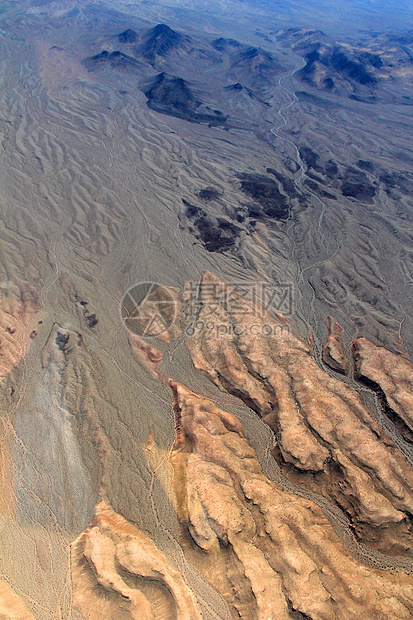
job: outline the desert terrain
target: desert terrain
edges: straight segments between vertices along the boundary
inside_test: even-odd
[[[275,12],[271,2],[166,2],[7,0],[0,8],[0,241],[0,619],[217,619],[413,619],[413,53],[412,8],[405,3],[404,12],[356,2],[339,14],[325,3],[282,2]]]

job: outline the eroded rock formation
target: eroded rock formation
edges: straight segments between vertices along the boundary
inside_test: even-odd
[[[353,341],[352,346],[356,377],[379,391],[386,409],[397,416],[404,426],[404,435],[413,442],[413,364],[401,355],[392,352],[383,347],[376,346],[365,338],[358,338]]]
[[[359,565],[347,552],[319,508],[313,503],[283,490],[266,478],[261,471],[255,453],[244,436],[240,422],[235,416],[221,410],[210,401],[196,395],[181,385],[171,381],[177,429],[177,436],[171,457],[175,471],[175,485],[179,516],[188,541],[184,551],[225,598],[234,617],[262,620],[296,618],[329,619],[411,618],[413,611],[413,577],[402,574],[375,570]]]
[[[328,331],[327,339],[322,351],[322,359],[325,364],[335,371],[343,374],[347,374],[349,369],[349,365],[347,357],[346,357],[342,340],[342,332],[343,330],[340,324],[332,317],[328,316],[326,319],[326,324]]]
[[[74,589],[74,604],[86,620],[106,618],[124,618],[140,620],[153,620],[175,618],[179,620],[201,620],[196,601],[180,574],[171,565],[149,537],[112,510],[109,506],[102,502],[96,506],[93,522],[74,542],[71,547],[72,576]]]
[[[411,548],[411,539],[413,500],[411,495],[413,472],[407,461],[380,427],[362,401],[357,391],[328,374],[319,367],[308,345],[296,336],[283,324],[239,295],[213,274],[206,272],[203,277],[197,325],[212,325],[213,329],[199,329],[186,341],[196,369],[204,373],[221,388],[239,397],[263,418],[275,432],[276,442],[274,453],[285,475],[291,480],[332,499],[346,512],[358,536],[367,543],[391,554],[396,554]]]
[[[160,351],[148,343],[139,336],[135,334],[130,333],[128,338],[129,344],[138,361],[147,366],[151,370],[153,374],[157,375],[157,370],[158,364],[162,362],[163,356]]]

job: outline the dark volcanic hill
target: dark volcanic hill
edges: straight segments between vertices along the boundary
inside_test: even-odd
[[[216,39],[211,42],[211,46],[215,49],[220,52],[233,51],[234,49],[238,49],[242,47],[241,43],[233,39],[221,38]]]
[[[304,59],[305,65],[296,75],[303,81],[318,89],[358,98],[373,103],[379,95],[376,91],[385,80],[391,83],[402,77],[413,76],[413,62],[410,48],[402,41],[393,35],[369,35],[366,40],[356,44],[336,42],[326,35],[322,31],[296,28],[279,31],[276,35],[279,41],[291,45]]]
[[[233,39],[221,38],[211,41],[211,46],[221,55],[222,61],[227,68],[228,74],[228,78],[232,80],[237,84],[247,85],[253,91],[257,91],[258,97],[262,96],[263,90],[269,86],[280,75],[285,71],[285,67],[269,52],[261,48],[248,45],[239,42]]]
[[[339,45],[331,46],[319,42],[312,51],[308,52],[305,56],[306,64],[300,73],[302,79],[326,90],[331,90],[337,87],[343,80],[365,86],[373,87],[377,84],[378,79],[374,74],[374,69],[380,68],[383,64],[379,56],[365,53],[357,56],[354,52]]]
[[[127,29],[118,35],[118,39],[120,43],[135,43],[137,40],[137,35],[135,31],[131,29]]]
[[[231,64],[233,68],[237,67],[241,67],[253,72],[281,72],[283,68],[274,58],[270,53],[262,49],[254,47],[247,47],[237,53],[232,60]]]
[[[145,94],[148,100],[147,105],[152,109],[158,112],[169,115],[178,117],[191,122],[202,123],[208,123],[214,125],[225,125],[227,117],[217,110],[212,114],[200,112],[199,109],[202,103],[196,99],[187,82],[180,77],[169,75],[163,72],[158,75],[147,90],[145,90]]]
[[[269,52],[260,48],[243,44],[233,39],[219,38],[211,41],[211,46],[221,54],[229,56],[231,69],[240,69],[252,73],[266,75],[269,73],[278,73],[284,70],[281,64],[277,62],[273,55]]]
[[[249,205],[248,210],[250,217],[266,220],[269,219],[284,219],[288,217],[289,213],[289,206],[286,197],[279,190],[278,184],[272,179],[263,175],[245,173],[241,173],[237,175],[241,185],[241,190],[249,197],[255,200],[254,204]]]
[[[246,98],[252,99],[257,101],[269,107],[270,107],[270,103],[263,100],[258,96],[249,88],[247,86],[243,86],[241,83],[237,82],[238,83],[228,85],[224,89],[225,91],[234,95],[238,98],[239,103]]]
[[[182,35],[164,24],[159,24],[147,32],[141,45],[137,48],[136,53],[146,59],[151,63],[154,63],[158,57],[165,57],[173,50],[181,48],[185,42],[190,41],[189,37]]]
[[[106,49],[101,52],[93,56],[86,58],[81,63],[90,71],[106,66],[109,66],[115,70],[130,73],[141,73],[142,68],[144,68],[141,62],[132,57],[125,54],[119,51],[108,52]]]

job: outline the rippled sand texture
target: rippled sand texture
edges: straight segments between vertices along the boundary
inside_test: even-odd
[[[85,617],[72,603],[92,581],[100,546],[83,553],[87,538],[102,536],[112,562],[124,542],[111,531],[102,534],[104,520],[93,516],[96,505],[112,506],[110,529],[123,520],[150,538],[174,575],[180,574],[203,619],[221,620],[232,617],[225,593],[210,584],[198,557],[191,564],[177,515],[169,454],[176,434],[168,376],[200,393],[223,399],[237,413],[260,460],[284,488],[318,503],[350,553],[377,567],[411,570],[411,559],[381,556],[377,549],[398,554],[407,550],[411,510],[411,442],[394,418],[375,404],[376,387],[325,368],[321,351],[328,334],[324,326],[328,315],[340,323],[343,352],[353,338],[366,338],[378,356],[413,354],[412,289],[411,118],[408,113],[409,72],[378,82],[374,103],[349,98],[348,79],[340,92],[326,92],[303,78],[306,32],[285,35],[260,9],[246,14],[246,5],[216,6],[217,12],[193,11],[194,6],[134,5],[122,0],[91,5],[82,0],[42,1],[5,2],[0,11],[1,88],[0,93],[0,380],[0,556],[1,596],[21,614],[41,620]],[[249,342],[191,340],[195,363],[236,396],[221,393],[194,371],[180,323],[157,340],[127,333],[120,314],[124,294],[137,283],[154,282],[177,290],[193,291],[206,269],[228,282],[287,284],[294,291],[289,319],[292,331],[285,342],[285,360],[274,360],[265,341],[253,341],[251,368],[244,369]],[[147,569],[135,567],[119,577],[125,586],[132,597],[154,597],[157,615],[172,613],[175,585],[144,584]],[[407,423],[407,398],[397,400],[384,362],[380,377],[374,378],[394,412]],[[405,44],[382,36],[365,44],[368,52],[378,45],[387,63],[399,58]],[[69,559],[71,542],[85,571],[74,586]],[[277,437],[276,460],[267,458],[275,438],[260,417],[266,418]],[[238,581],[246,615],[251,592]],[[358,540],[351,535],[348,524],[355,526]],[[261,378],[274,371],[271,382]]]

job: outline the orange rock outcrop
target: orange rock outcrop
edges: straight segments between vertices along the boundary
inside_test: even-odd
[[[322,350],[322,359],[325,364],[335,371],[343,374],[347,374],[349,369],[349,363],[345,353],[342,338],[342,334],[343,328],[333,317],[329,316],[326,319],[326,324],[328,331],[328,335],[324,346]]]
[[[238,307],[244,308],[242,314],[238,314],[222,302],[223,298],[237,301],[237,293],[210,272],[203,275],[202,286],[207,288],[211,302],[203,301],[200,306],[197,324],[209,327],[198,331],[186,341],[195,366],[218,386],[239,397],[265,420],[275,433],[276,444],[274,453],[285,475],[293,481],[329,498],[346,512],[358,536],[367,543],[391,554],[397,554],[412,547],[412,528],[413,500],[411,492],[413,484],[413,471],[406,459],[380,427],[355,390],[319,367],[309,346],[276,319],[244,298],[238,300]],[[214,290],[225,291],[225,295],[210,296]]]
[[[136,334],[130,333],[128,337],[129,344],[138,361],[142,363],[148,367],[154,375],[158,374],[157,366],[162,362],[163,354],[156,348],[151,345],[142,338]]]
[[[413,613],[413,577],[401,573],[376,570],[359,565],[348,553],[319,508],[312,502],[285,491],[265,477],[260,469],[255,453],[244,436],[240,422],[236,417],[222,410],[209,400],[198,396],[176,382],[170,382],[174,395],[177,436],[171,457],[175,472],[175,487],[183,531],[188,538],[186,553],[205,575],[226,600],[233,617],[262,620],[298,618],[358,620],[362,617],[367,620],[411,618]]]
[[[26,605],[22,599],[13,591],[7,583],[0,581],[0,618],[7,620],[35,620],[34,615],[28,610]]]
[[[352,346],[355,374],[357,378],[373,386],[374,390],[378,388],[386,406],[398,417],[407,428],[409,432],[405,433],[410,441],[413,441],[413,364],[403,356],[392,352],[383,347],[377,346],[364,338],[358,338],[353,341]]]
[[[71,569],[74,592],[74,605],[86,620],[100,620],[104,618],[126,618],[140,620],[157,620],[173,618],[180,620],[201,620],[196,600],[180,574],[169,563],[150,538],[115,512],[102,501],[96,507],[92,524],[71,544]]]

